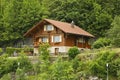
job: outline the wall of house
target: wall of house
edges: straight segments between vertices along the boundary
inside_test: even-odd
[[[55,53],[55,48],[56,48],[60,49],[57,51],[60,53],[67,53],[70,47],[71,48],[70,46],[69,46],[53,46],[49,48],[51,54],[54,55]]]
[[[49,44],[52,46],[64,46],[64,32],[57,28],[55,26],[53,31],[44,31],[44,25],[41,25],[41,26],[38,30],[34,35],[33,37],[34,39],[33,38],[34,42],[34,46],[37,47],[38,47],[39,43],[39,38],[43,36],[47,36],[49,39]],[[52,36],[54,36],[55,35],[61,35],[62,41],[63,42],[56,43],[52,42]],[[46,24],[48,24],[47,22]]]
[[[65,38],[65,46],[76,46],[80,48],[91,48],[91,47],[88,43],[89,38],[81,36],[69,35],[68,34]],[[79,42],[79,40],[78,42],[79,38],[83,38],[83,42]]]
[[[34,52],[33,50],[34,54],[38,54],[38,48],[34,48]]]
[[[65,38],[65,46],[77,46],[75,45],[76,37],[77,36],[71,35],[66,35]]]
[[[80,48],[88,48],[88,49],[92,47],[87,43],[89,42],[84,42],[86,43],[78,43],[77,47],[78,46]]]

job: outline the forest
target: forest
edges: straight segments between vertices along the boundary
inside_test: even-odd
[[[90,80],[90,78],[98,78],[95,80],[120,80],[120,45],[120,8],[119,3],[120,5],[120,0],[0,0],[0,80]],[[70,23],[72,22],[70,21],[74,21],[75,25],[79,26],[82,28],[95,36],[95,40],[93,44],[92,43],[92,48],[91,50],[79,51],[77,47],[73,47],[69,49],[67,58],[63,58],[63,56],[58,54],[57,59],[50,60],[52,59],[50,55],[48,54],[50,53],[48,49],[51,46],[48,44],[41,44],[39,48],[39,55],[37,56],[33,56],[31,59],[31,56],[26,56],[25,52],[33,49],[27,47],[25,48],[13,48],[14,45],[17,41],[26,39],[23,36],[27,30],[28,30],[32,27],[37,23],[43,19],[51,19]],[[12,56],[15,49],[17,52],[18,50],[19,54],[16,59],[16,57],[11,57],[11,54]],[[6,48],[6,52],[4,52],[4,48]],[[37,61],[33,62],[32,61],[36,60],[37,58]]]

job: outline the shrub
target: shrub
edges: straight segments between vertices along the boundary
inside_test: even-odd
[[[6,48],[6,52],[9,56],[13,55],[14,52],[20,53],[21,51],[30,52],[28,51],[33,51],[33,48],[31,48],[27,46],[23,47],[25,48],[18,48],[8,47]]]
[[[120,58],[119,57],[117,58],[111,62],[110,67],[110,74],[114,76],[115,77],[116,77],[120,78],[120,64],[119,66],[120,62]],[[119,79],[118,78],[118,80],[119,80]]]
[[[111,73],[112,72],[112,74],[116,71],[113,71],[115,68],[114,66],[114,68],[110,68],[112,66],[111,63],[111,62],[115,60],[116,55],[115,52],[107,51],[101,51],[98,55],[97,59],[96,59],[91,62],[89,66],[89,70],[91,73],[91,75],[96,76],[97,76],[104,79],[107,73],[106,72],[106,64],[109,63],[109,67],[108,66],[109,70],[111,70],[109,72],[109,76]]]
[[[20,48],[7,47],[6,49],[6,53],[10,56],[14,54],[13,53],[16,51],[18,53],[22,51],[24,49]]]
[[[16,75],[16,80],[27,80],[27,78],[25,74],[25,71],[22,69],[17,68],[16,73],[17,77]]]
[[[74,59],[76,56],[77,55],[80,53],[79,49],[77,47],[73,47],[69,49],[68,54],[70,59]]]
[[[30,51],[34,51],[32,50],[34,49],[28,46],[26,46],[22,49],[26,52]]]
[[[6,52],[9,56],[13,54],[15,50],[15,49],[11,47],[7,47],[6,50]]]
[[[17,67],[17,61],[14,59],[9,59],[7,55],[6,54],[1,56],[0,57],[0,77],[2,77],[4,75],[13,71],[16,71]]]
[[[51,73],[52,77],[51,75],[51,80],[74,80],[75,79],[75,75],[74,75],[72,66],[70,62],[68,61],[63,61],[62,58],[58,58],[54,63],[53,65],[52,63],[51,69]]]
[[[6,74],[1,78],[0,79],[1,80],[11,80],[11,76],[9,72],[8,74]]]
[[[29,72],[32,68],[32,65],[29,59],[23,51],[20,53],[19,59],[18,57],[17,62],[18,63],[19,63],[18,67],[21,69],[22,69],[27,72],[28,70]]]
[[[100,38],[94,42],[92,46],[92,47],[97,49],[103,47],[110,46],[111,42],[109,39],[105,38]]]
[[[39,48],[39,52],[41,59],[45,60],[49,58],[49,52],[48,48],[50,47],[48,43],[43,43],[41,44],[40,44]]]

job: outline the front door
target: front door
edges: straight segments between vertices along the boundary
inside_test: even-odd
[[[55,48],[55,55],[58,55],[59,51],[59,48]]]

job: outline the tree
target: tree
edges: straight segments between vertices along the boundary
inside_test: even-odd
[[[0,46],[2,46],[6,44],[6,45],[11,46],[15,43],[15,41],[22,39],[23,39],[23,34],[34,25],[38,22],[44,17],[46,17],[47,14],[46,7],[44,7],[44,6],[41,1],[42,0],[34,0],[36,1],[32,0],[30,1],[28,0],[3,0],[2,4],[4,3],[0,9],[1,9],[1,10],[0,14],[3,16],[0,16],[0,30],[1,28],[0,34],[1,32],[0,37],[3,37],[1,38],[0,39]]]
[[[113,46],[120,47],[120,30],[119,32],[120,28],[120,16],[116,16],[114,19],[113,23],[112,21],[112,26],[108,31],[107,36],[108,34],[108,39],[109,37],[112,42]]]
[[[52,17],[54,19],[67,22],[71,23],[71,21],[74,21],[76,25],[80,26],[82,28],[91,33],[97,37],[101,37],[106,35],[104,34],[110,27],[110,25],[112,21],[112,16],[105,10],[101,6],[101,4],[98,4],[97,1],[93,0],[63,0],[65,1],[58,0],[54,0],[52,4],[48,4],[50,5],[49,11],[51,12],[49,17]]]

